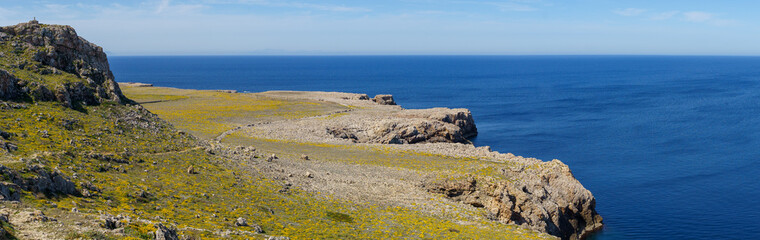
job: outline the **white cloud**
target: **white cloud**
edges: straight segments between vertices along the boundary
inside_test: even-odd
[[[665,12],[657,13],[648,18],[651,20],[667,20],[672,18],[682,12],[679,11],[669,11]]]
[[[612,12],[614,13],[623,16],[631,17],[632,16],[637,16],[642,14],[646,12],[648,10],[636,8],[627,8],[625,9],[619,9]]]
[[[692,11],[690,12],[686,12],[682,13],[684,20],[691,22],[705,22],[710,21],[714,19],[714,14],[706,12],[696,11]]]

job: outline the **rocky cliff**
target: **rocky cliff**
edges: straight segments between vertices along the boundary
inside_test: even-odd
[[[447,198],[477,207],[486,209],[491,219],[506,223],[515,224],[561,237],[563,239],[583,239],[589,234],[602,228],[602,218],[595,210],[595,197],[575,179],[567,166],[559,161],[555,160],[550,162],[542,163],[535,168],[521,169],[502,169],[503,176],[509,180],[480,179],[472,177],[464,179],[437,181],[428,182],[425,186],[431,192],[444,194]]]
[[[100,47],[87,41],[78,35],[73,28],[69,26],[40,24],[36,21],[29,22],[0,28],[0,46],[4,49],[1,64],[7,71],[0,71],[0,99],[30,98],[42,101],[58,101],[68,107],[73,107],[78,104],[94,105],[106,101],[121,103],[128,101],[122,94],[109,67],[106,55]],[[41,81],[30,81],[30,75],[41,75]]]

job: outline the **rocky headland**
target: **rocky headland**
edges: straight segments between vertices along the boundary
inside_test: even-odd
[[[420,238],[501,239],[546,238],[581,239],[602,227],[602,218],[596,213],[594,196],[574,178],[569,168],[559,160],[545,161],[495,152],[486,147],[474,147],[467,139],[479,133],[468,109],[402,109],[390,95],[368,96],[364,94],[321,92],[288,92],[238,93],[234,91],[203,91],[155,87],[149,84],[116,83],[103,49],[81,38],[72,27],[31,22],[0,28],[0,174],[0,239],[194,239],[225,238],[244,239],[363,238]]]

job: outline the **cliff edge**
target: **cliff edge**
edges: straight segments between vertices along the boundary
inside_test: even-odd
[[[9,100],[20,98],[31,98],[41,101],[58,101],[68,107],[73,107],[79,104],[93,105],[106,101],[121,103],[127,102],[113,76],[106,55],[100,47],[87,41],[76,34],[75,30],[71,26],[41,24],[36,21],[29,22],[0,28],[0,46],[3,50],[0,63],[4,70],[0,70],[0,99]],[[40,79],[31,80],[32,75]]]

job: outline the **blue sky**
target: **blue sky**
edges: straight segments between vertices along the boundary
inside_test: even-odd
[[[70,1],[0,0],[0,25],[10,25],[27,21],[34,17],[44,23],[73,25],[80,35],[101,46],[111,55],[274,55],[431,54],[479,54],[516,55],[573,54],[712,55],[760,55],[760,13],[760,1],[655,0],[493,0],[481,1],[459,0],[312,1],[302,0],[148,0],[126,1],[90,0]]]

